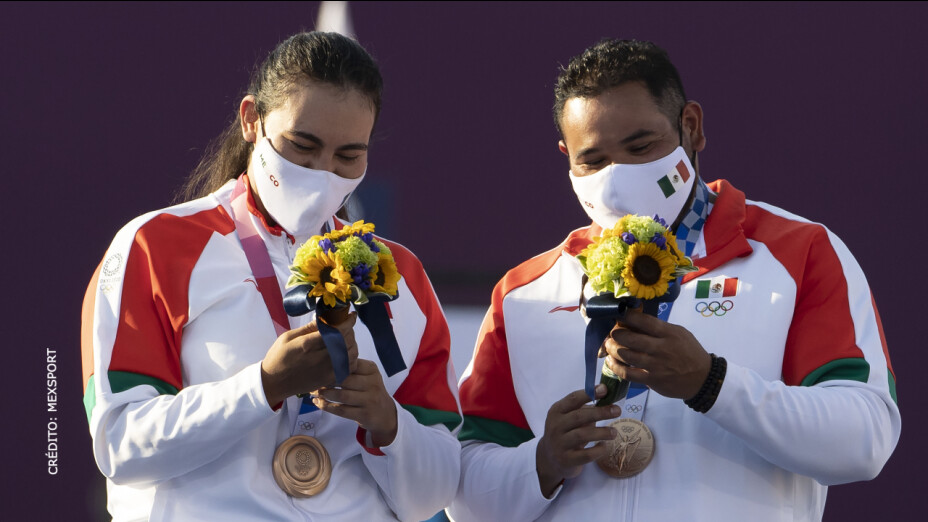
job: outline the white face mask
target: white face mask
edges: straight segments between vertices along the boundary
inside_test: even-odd
[[[682,146],[678,146],[672,153],[658,160],[642,164],[612,164],[595,173],[585,176],[575,176],[571,171],[570,178],[575,192],[582,206],[591,219],[603,228],[612,228],[625,214],[636,214],[644,216],[658,215],[669,223],[673,223],[681,212],[695,182],[695,171]]]
[[[323,225],[345,203],[352,192],[364,178],[364,174],[356,179],[343,178],[331,172],[311,169],[291,163],[274,150],[267,138],[262,138],[255,147],[251,159],[251,167],[258,194],[268,213],[285,231],[294,236],[303,237],[319,233]]]

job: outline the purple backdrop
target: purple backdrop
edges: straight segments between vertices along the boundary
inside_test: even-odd
[[[380,232],[409,246],[420,256],[444,303],[487,304],[492,284],[507,268],[558,243],[567,232],[586,222],[571,190],[549,111],[558,67],[603,36],[647,38],[664,46],[680,69],[689,97],[703,103],[708,146],[699,159],[706,179],[728,178],[752,199],[766,201],[827,225],[846,241],[870,279],[893,357],[906,429],[894,456],[875,481],[830,488],[825,520],[909,519],[921,497],[916,488],[926,463],[925,398],[911,384],[924,361],[912,294],[924,289],[917,196],[927,188],[917,155],[924,146],[926,75],[922,54],[928,46],[927,4],[455,4],[351,3],[355,32],[381,65],[387,86],[362,200]],[[251,69],[282,37],[313,26],[316,2],[280,4],[0,4],[0,68],[4,95],[0,131],[7,195],[3,210],[6,284],[4,348],[11,352],[3,435],[4,512],[39,520],[95,520],[103,518],[103,481],[95,470],[81,397],[79,312],[85,286],[115,231],[133,217],[166,205],[211,138],[221,131],[239,100]],[[57,351],[59,475],[47,475],[46,348]]]

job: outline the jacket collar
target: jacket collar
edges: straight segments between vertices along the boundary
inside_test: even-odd
[[[700,270],[687,274],[683,279],[684,284],[714,269],[735,258],[749,255],[753,250],[748,242],[743,227],[746,215],[745,194],[732,186],[728,181],[722,179],[708,184],[709,188],[718,195],[705,224],[703,231],[707,255],[694,261],[695,266]]]
[[[245,185],[247,197],[246,201],[247,209],[261,224],[268,233],[278,237],[284,235],[293,243],[295,239],[281,227],[278,225],[271,226],[257,207],[248,177],[246,172],[241,175],[241,176]]]

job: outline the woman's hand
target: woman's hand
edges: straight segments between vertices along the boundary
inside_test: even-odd
[[[397,413],[394,401],[385,388],[381,374],[376,364],[370,360],[358,359],[356,370],[344,380],[339,388],[322,387],[312,392],[313,402],[319,409],[356,422],[370,433],[374,447],[388,446],[394,441],[397,431]]]
[[[335,375],[331,360],[315,321],[307,325],[283,333],[271,347],[261,364],[263,386],[269,405],[277,405],[288,397],[326,386],[335,385]],[[352,372],[358,367],[358,350],[353,331],[357,314],[352,312],[345,321],[333,326],[342,334],[348,351],[349,367]]]

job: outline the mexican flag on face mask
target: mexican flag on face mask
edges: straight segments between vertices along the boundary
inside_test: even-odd
[[[738,278],[727,278],[723,276],[713,278],[697,280],[696,295],[696,299],[703,299],[725,297],[732,297],[736,296],[740,288],[740,283]]]
[[[689,171],[683,161],[680,161],[673,170],[672,170],[657,182],[664,194],[665,198],[667,198],[674,194],[679,188],[684,187],[690,176]]]

